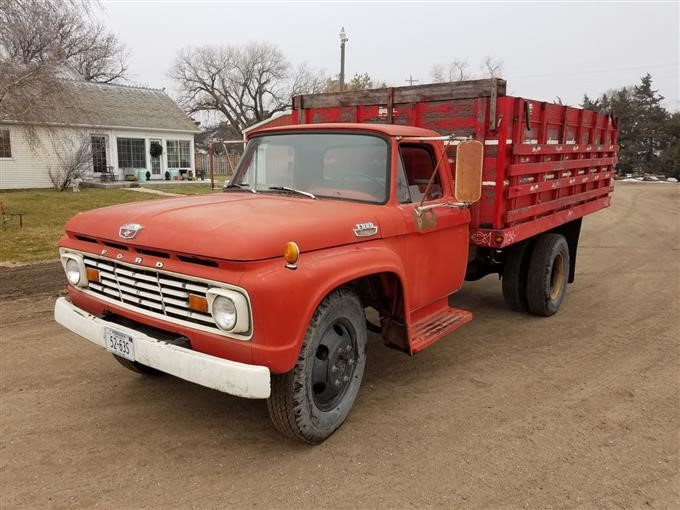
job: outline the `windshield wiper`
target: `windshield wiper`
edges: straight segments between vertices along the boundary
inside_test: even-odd
[[[271,186],[267,188],[270,190],[281,191],[285,191],[289,192],[296,193],[306,196],[313,199],[316,199],[316,196],[314,194],[304,191],[284,186]]]
[[[257,193],[258,192],[254,189],[249,187],[249,186],[250,185],[246,184],[231,183],[223,187],[224,192],[225,191],[232,189],[238,191],[248,191],[253,193]]]

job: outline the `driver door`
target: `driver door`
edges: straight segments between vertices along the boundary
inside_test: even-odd
[[[454,201],[450,169],[446,155],[440,163],[427,195],[422,199],[440,156],[441,146],[425,143],[402,143],[398,147],[397,173],[399,206],[405,225],[406,271],[409,289],[411,312],[446,298],[461,287],[464,278],[468,254],[468,234],[470,218],[467,208],[449,207]],[[421,201],[426,210],[422,210]]]

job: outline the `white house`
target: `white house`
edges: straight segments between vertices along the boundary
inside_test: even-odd
[[[189,172],[195,173],[194,160],[194,134],[199,132],[197,126],[164,91],[147,88],[95,83],[75,80],[64,80],[60,100],[50,106],[50,117],[37,124],[27,125],[17,120],[5,119],[0,122],[0,189],[33,188],[51,187],[50,171],[55,172],[63,162],[81,144],[87,144],[91,152],[91,165],[85,176],[85,180],[101,180],[103,174],[110,174],[121,180],[133,175],[139,180],[155,180],[174,179]]]

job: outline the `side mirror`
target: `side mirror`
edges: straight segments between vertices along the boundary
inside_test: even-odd
[[[471,204],[479,200],[481,196],[484,146],[480,141],[474,140],[467,140],[461,142],[457,147],[456,155],[455,184],[454,194],[457,201],[466,204]]]

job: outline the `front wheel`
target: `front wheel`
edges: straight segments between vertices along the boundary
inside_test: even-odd
[[[276,428],[284,434],[309,443],[321,443],[340,427],[348,415],[356,398],[362,379],[366,361],[366,321],[363,308],[357,295],[351,289],[341,288],[330,293],[317,308],[308,328],[297,363],[289,373],[271,376],[271,395],[267,402],[269,414]]]

